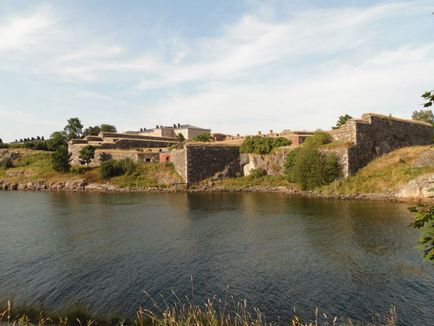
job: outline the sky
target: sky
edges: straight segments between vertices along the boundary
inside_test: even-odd
[[[41,1],[0,0],[0,137],[5,141],[38,136],[48,137],[53,131],[62,129],[69,117],[79,117],[85,126],[107,123],[116,125],[120,132],[176,123],[187,123],[230,134],[253,134],[266,131],[331,129],[339,115],[348,114],[356,118],[367,111],[409,118],[413,110],[422,109],[422,92],[434,89],[434,5],[432,1],[418,0],[411,1],[257,0],[201,0],[111,1],[107,0]]]

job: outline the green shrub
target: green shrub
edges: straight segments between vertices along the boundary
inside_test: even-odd
[[[60,146],[53,154],[52,159],[52,165],[53,169],[57,172],[69,172],[71,166],[70,163],[71,159],[71,155],[72,154],[68,153],[68,149],[64,146]]]
[[[271,137],[251,136],[247,136],[244,140],[240,147],[240,153],[269,154],[273,149],[278,147],[290,145],[291,144],[289,140],[283,137]]]
[[[48,151],[48,148],[47,141],[38,141],[34,143],[34,147],[33,149],[37,150]]]
[[[193,141],[204,142],[209,142],[211,138],[211,134],[208,132],[206,133],[204,133],[196,136],[192,139]]]
[[[5,143],[0,143],[0,149],[4,148],[8,148],[11,146],[9,144]]]
[[[309,137],[305,140],[304,145],[320,146],[326,144],[330,143],[332,140],[332,138],[330,134],[326,132],[322,131],[316,131],[313,136]]]
[[[297,148],[291,151],[287,154],[284,166],[284,172],[289,182],[295,182],[294,172],[293,174],[294,169],[293,169],[295,162],[297,156],[302,149],[302,147],[297,147]]]
[[[79,165],[75,165],[71,167],[70,172],[73,174],[80,175],[86,173],[89,169],[88,167]]]
[[[331,153],[322,153],[314,146],[304,146],[290,152],[286,158],[285,167],[285,174],[290,182],[295,182],[300,185],[303,190],[313,189],[319,186],[328,184],[341,176],[341,168],[335,154]]]
[[[126,174],[131,176],[135,172],[137,168],[137,164],[132,160],[128,158],[120,160],[109,160],[102,163],[100,167],[100,171],[102,179],[109,179],[109,178]]]
[[[79,152],[79,158],[80,164],[82,164],[89,165],[94,158],[95,156],[95,152],[96,148],[94,146],[88,145],[83,147],[82,147]]]
[[[5,170],[13,167],[13,163],[11,158],[7,157],[9,158],[6,158],[1,161],[0,162],[0,168]]]
[[[260,178],[266,175],[267,175],[267,173],[264,169],[260,168],[258,168],[250,170],[249,178],[250,177],[254,179]]]

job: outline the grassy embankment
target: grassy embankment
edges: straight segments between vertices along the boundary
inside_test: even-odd
[[[368,194],[377,193],[392,193],[397,191],[411,180],[421,176],[428,175],[434,173],[434,148],[431,146],[417,146],[413,147],[408,147],[396,150],[377,159],[371,162],[365,167],[359,170],[355,175],[345,179],[341,179],[319,189],[319,191],[328,194],[335,194],[352,195],[362,193]]]
[[[0,178],[11,182],[22,183],[44,181],[48,183],[71,182],[71,181],[84,180],[88,183],[107,183],[118,186],[122,188],[148,188],[152,187],[163,188],[167,188],[172,184],[182,181],[171,164],[148,163],[144,164],[138,163],[135,172],[130,175],[123,175],[114,177],[107,180],[102,179],[99,168],[97,167],[82,168],[80,174],[71,172],[69,173],[61,173],[53,171],[51,161],[52,153],[44,151],[20,150],[21,157],[13,161],[13,167],[6,170],[0,169]],[[70,171],[74,171],[73,167]]]
[[[269,325],[308,326],[357,326],[397,326],[397,315],[394,307],[387,313],[382,316],[378,315],[371,315],[369,319],[373,321],[363,323],[346,318],[320,313],[316,308],[314,320],[305,320],[296,313],[291,313],[289,317],[284,316],[276,321],[268,320],[264,314],[256,308],[249,309],[246,302],[239,302],[232,307],[217,301],[209,300],[203,305],[196,305],[188,302],[184,303],[180,302],[162,307],[154,306],[152,310],[139,309],[134,317],[128,317],[116,315],[108,316],[93,314],[81,306],[76,305],[57,313],[42,309],[29,306],[13,306],[8,302],[0,308],[0,324],[24,326],[36,325],[89,326],[93,325],[98,326],[133,325],[142,326],[146,325],[189,326],[263,326]]]

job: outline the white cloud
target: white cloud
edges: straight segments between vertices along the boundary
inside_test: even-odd
[[[71,110],[76,106],[84,121],[94,108],[111,107],[105,118],[115,123],[118,118],[127,128],[165,123],[188,122],[228,132],[255,132],[260,129],[309,129],[330,127],[339,114],[347,113],[357,116],[369,110],[408,116],[419,103],[419,94],[434,84],[434,44],[418,40],[418,34],[428,33],[414,23],[432,12],[431,3],[424,0],[391,2],[361,7],[319,9],[311,7],[302,11],[277,11],[275,6],[263,2],[230,24],[219,27],[219,31],[210,37],[185,38],[175,33],[159,38],[155,47],[136,47],[134,40],[127,43],[112,30],[100,30],[97,26],[91,31],[72,23],[74,19],[55,7],[45,6],[23,14],[0,18],[0,70],[12,71],[23,78],[34,77],[36,83],[46,83],[46,90],[52,84],[63,87],[62,95],[48,94]],[[403,23],[412,23],[412,29],[399,29]],[[0,107],[0,118],[13,121],[2,113]],[[118,114],[128,110],[128,115]]]
[[[11,17],[9,17],[0,22],[0,51],[23,50],[32,46],[36,46],[42,42],[44,37],[45,33],[49,33],[50,29],[55,25],[56,21],[49,7],[43,7],[31,13],[24,15],[18,15]]]
[[[174,121],[189,121],[211,127],[210,123],[220,126],[221,131],[250,133],[254,133],[258,130],[266,130],[331,128],[337,116],[347,113],[357,117],[366,112],[390,113],[409,117],[412,111],[418,107],[420,100],[419,96],[425,89],[426,85],[434,85],[434,77],[431,72],[434,71],[434,44],[418,47],[403,47],[395,51],[383,52],[368,58],[358,65],[341,65],[332,70],[316,74],[306,79],[294,81],[290,78],[265,84],[256,82],[248,85],[218,85],[200,93],[188,96],[176,96],[154,108],[153,112],[158,118],[167,123]],[[391,58],[386,65],[382,65],[385,58]]]

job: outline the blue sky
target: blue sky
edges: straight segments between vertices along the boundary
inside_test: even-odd
[[[47,137],[52,131],[62,129],[69,117],[79,117],[86,126],[107,123],[115,124],[119,130],[133,130],[158,124],[191,123],[222,132],[247,134],[270,130],[331,128],[340,114],[348,113],[356,117],[367,111],[409,117],[412,111],[421,107],[420,93],[434,88],[434,6],[431,1],[300,1],[282,0],[206,1],[202,0],[130,1],[37,1],[3,0],[0,5],[0,138],[9,141],[19,138],[42,135]]]

